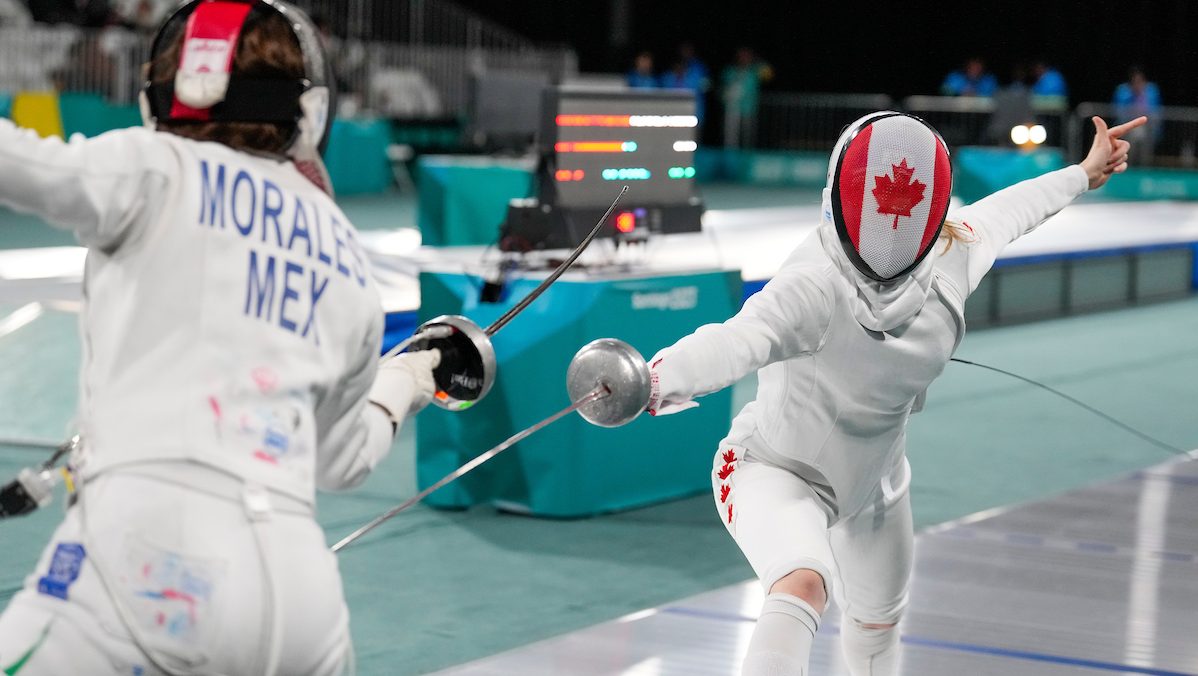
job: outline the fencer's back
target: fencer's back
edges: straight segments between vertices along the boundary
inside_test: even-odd
[[[321,429],[317,421],[323,400],[334,395],[346,374],[374,369],[382,332],[382,308],[357,232],[331,198],[302,176],[291,163],[238,152],[220,144],[197,142],[162,133],[130,129],[143,151],[163,155],[153,166],[167,174],[163,195],[148,199],[116,242],[89,250],[85,275],[86,313],[81,322],[83,341],[80,414],[81,431],[92,448],[89,471],[148,460],[177,459],[207,464],[305,500],[313,499],[315,455]]]

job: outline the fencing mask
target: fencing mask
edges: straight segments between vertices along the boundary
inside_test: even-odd
[[[862,117],[847,128],[840,138],[831,156],[823,212],[831,215],[840,242],[847,257],[862,274],[875,282],[888,283],[899,280],[914,270],[933,248],[947,214],[952,178],[947,146],[935,130],[919,118],[897,112],[883,111]]]
[[[331,183],[320,157],[327,145],[333,121],[335,89],[331,67],[314,24],[303,11],[283,0],[195,0],[185,3],[166,20],[155,37],[151,51],[151,63],[163,58],[177,58],[177,73],[172,82],[145,81],[141,97],[143,122],[152,129],[161,121],[293,123],[296,130],[285,151],[303,174],[331,194]],[[273,75],[246,76],[233,72],[243,29],[270,13],[281,16],[293,32],[303,55],[304,73],[302,78]],[[177,56],[170,53],[179,44]]]

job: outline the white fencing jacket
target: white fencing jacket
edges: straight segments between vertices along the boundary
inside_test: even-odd
[[[751,372],[758,371],[758,396],[737,415],[725,443],[741,444],[756,458],[791,470],[824,488],[841,519],[865,507],[884,477],[905,458],[905,428],[910,412],[921,407],[926,388],[942,371],[964,334],[963,305],[1005,246],[1060,210],[1087,189],[1088,180],[1081,166],[1072,166],[1005,189],[951,214],[950,219],[970,227],[975,241],[954,243],[946,252],[943,238],[913,276],[926,275],[921,303],[882,330],[868,330],[857,317],[887,318],[887,307],[869,307],[883,297],[846,259],[829,218],[795,250],[764,289],[749,299],[737,315],[723,323],[703,326],[649,360],[661,403],[655,414],[670,414],[694,405],[690,399],[725,388]]]
[[[92,139],[43,139],[0,119],[0,202],[73,231],[88,250],[84,282],[85,306],[81,319],[82,357],[78,424],[89,449],[83,475],[148,461],[174,460],[200,463],[310,503],[316,487],[335,489],[357,485],[386,454],[392,441],[392,422],[366,398],[375,376],[383,328],[381,302],[356,231],[332,199],[286,162],[144,129],[117,130]]]

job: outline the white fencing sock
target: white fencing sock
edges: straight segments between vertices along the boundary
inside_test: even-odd
[[[782,593],[772,593],[767,596],[752,636],[742,668],[742,676],[806,676],[811,649],[821,616],[813,607],[799,597]]]
[[[852,619],[844,618],[841,628],[841,642],[844,658],[852,676],[898,676],[900,667],[901,657],[900,633],[897,625],[886,629],[870,629],[864,628]]]

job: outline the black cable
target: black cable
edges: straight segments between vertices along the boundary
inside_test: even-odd
[[[954,357],[951,361],[978,367],[1006,375],[1043,389],[1076,405],[1136,436],[1158,447],[1180,455],[1189,455],[1189,451],[1177,447],[1162,441],[1126,424],[1103,412],[1071,396],[1044,384],[1018,374],[995,367]]]

